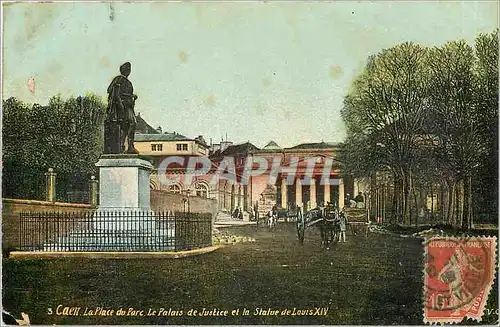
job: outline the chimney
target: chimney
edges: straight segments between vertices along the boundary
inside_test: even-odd
[[[161,135],[162,131],[162,127],[160,126],[158,126],[157,130]]]

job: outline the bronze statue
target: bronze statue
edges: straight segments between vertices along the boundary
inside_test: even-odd
[[[131,71],[131,64],[127,62],[120,66],[120,71],[121,75],[115,77],[112,81],[107,90],[108,96],[108,108],[105,123],[105,138],[104,153],[110,153],[114,154],[125,153],[138,153],[134,146],[134,137],[135,133],[136,119],[134,110],[135,102],[137,95],[133,94],[133,87],[128,77]],[[125,143],[126,139],[128,144],[127,149],[125,149]]]

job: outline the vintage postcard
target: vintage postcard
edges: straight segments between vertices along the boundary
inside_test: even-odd
[[[265,1],[55,1],[51,2],[1,1],[2,91],[1,123],[2,129],[2,323],[9,325],[365,325],[498,324],[498,1]]]

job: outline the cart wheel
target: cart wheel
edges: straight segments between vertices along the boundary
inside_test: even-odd
[[[296,224],[297,228],[297,232],[298,240],[300,245],[303,245],[304,240],[305,228],[305,223],[304,218],[300,209],[297,212]]]

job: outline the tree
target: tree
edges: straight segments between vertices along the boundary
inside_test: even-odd
[[[464,41],[449,42],[442,46],[428,49],[409,43],[401,44],[369,58],[365,71],[356,78],[349,93],[345,98],[342,114],[347,130],[344,158],[345,170],[357,176],[376,175],[380,172],[390,171],[394,182],[393,195],[393,213],[404,217],[405,224],[411,221],[410,193],[413,194],[414,206],[418,211],[424,204],[428,188],[434,201],[434,189],[439,188],[439,213],[444,223],[465,228],[472,228],[473,209],[489,207],[489,214],[497,214],[498,116],[498,30],[490,34],[480,34],[476,40],[474,49]]]
[[[498,59],[499,54],[498,43],[498,29],[492,33],[488,34],[481,34],[476,38],[475,47],[476,64],[475,69],[477,76],[477,95],[478,125],[486,146],[486,152],[477,171],[477,178],[473,179],[473,190],[475,195],[474,208],[475,212],[489,214],[492,221],[496,221],[498,216],[498,100]]]
[[[3,188],[4,196],[19,198],[40,199],[44,197],[45,174],[48,168],[53,168],[57,173],[57,189],[59,198],[65,198],[66,191],[76,189],[83,190],[91,174],[95,174],[96,170],[94,165],[102,151],[103,141],[102,129],[105,106],[98,96],[90,94],[85,96],[63,100],[58,96],[52,97],[46,107],[36,104],[29,106],[14,98],[3,100],[3,147],[4,161]]]
[[[352,89],[346,98],[342,114],[348,130],[347,147],[352,146],[358,150],[369,153],[368,158],[376,158],[375,171],[378,165],[383,165],[393,174],[394,188],[393,210],[408,223],[410,219],[410,195],[412,175],[412,165],[415,158],[417,146],[417,140],[427,108],[426,102],[428,71],[425,65],[426,49],[413,43],[407,42],[385,50],[375,56],[369,58],[365,71],[354,81]],[[352,164],[348,160],[347,165]],[[398,194],[402,195],[399,199]]]
[[[471,217],[471,179],[485,151],[484,143],[477,122],[480,114],[478,110],[476,93],[477,89],[476,77],[474,71],[474,49],[464,41],[447,42],[443,47],[430,49],[428,63],[431,70],[431,86],[429,90],[430,100],[432,104],[432,113],[435,120],[435,134],[439,136],[440,142],[439,152],[441,161],[450,173],[447,181],[451,196],[448,202],[448,221],[463,227],[470,227]]]

